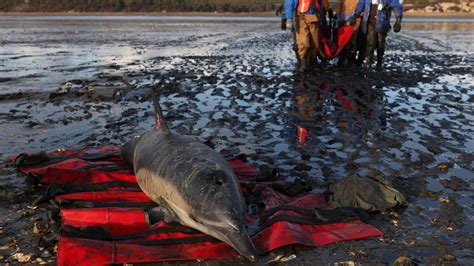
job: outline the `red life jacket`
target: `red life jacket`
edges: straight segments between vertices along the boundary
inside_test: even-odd
[[[36,181],[50,186],[46,193],[46,197],[53,197],[59,212],[60,222],[57,261],[58,265],[140,263],[180,260],[224,259],[238,256],[236,252],[226,244],[195,230],[176,223],[168,223],[160,220],[151,222],[147,217],[148,210],[156,206],[138,187],[135,178],[119,159],[117,147],[105,147],[92,150],[46,153],[39,155],[22,155],[15,158],[19,169],[23,173],[34,177]],[[305,192],[288,185],[282,180],[272,176],[263,180],[258,180],[259,171],[240,160],[228,158],[229,163],[238,176],[246,200],[255,210],[245,216],[244,220],[258,253],[262,254],[286,245],[297,244],[316,247],[344,240],[350,240],[384,235],[373,226],[361,222],[356,214],[347,210],[332,210],[326,202],[322,194]]]
[[[313,12],[318,12],[319,7],[319,3],[318,0],[299,0],[298,2],[297,11],[299,13],[305,13],[309,11],[311,7],[313,8]]]

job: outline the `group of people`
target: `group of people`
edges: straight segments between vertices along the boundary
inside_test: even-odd
[[[285,0],[277,14],[282,16],[282,29],[287,29],[293,31],[294,47],[298,61],[298,70],[303,73],[319,62],[327,60],[321,53],[320,48],[322,30],[332,29],[345,26],[353,28],[352,35],[342,51],[338,56],[338,64],[354,64],[359,66],[364,63],[365,68],[369,69],[373,62],[373,56],[375,49],[377,53],[377,67],[382,69],[386,35],[391,30],[390,19],[393,11],[396,19],[393,28],[394,32],[400,32],[403,13],[402,0],[334,0],[330,1],[326,0]]]

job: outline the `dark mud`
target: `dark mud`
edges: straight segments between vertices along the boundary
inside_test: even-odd
[[[6,217],[0,220],[0,261],[14,263],[22,260],[40,263],[54,261],[54,247],[39,249],[36,243],[42,231],[47,229],[47,205],[29,206],[40,192],[28,190],[24,178],[18,175],[7,156],[19,153],[99,145],[122,144],[134,133],[148,130],[153,123],[149,92],[150,86],[158,86],[166,118],[175,130],[183,134],[194,135],[214,145],[216,149],[245,154],[254,166],[276,166],[290,179],[301,177],[307,179],[316,190],[324,190],[329,184],[354,173],[380,172],[408,197],[409,204],[406,208],[372,215],[370,222],[386,233],[383,238],[340,243],[317,249],[298,247],[283,248],[261,258],[259,264],[277,261],[293,264],[320,264],[346,262],[392,264],[472,264],[474,260],[474,195],[473,191],[474,169],[474,83],[472,67],[474,60],[472,45],[474,22],[440,23],[406,22],[401,34],[389,34],[385,69],[381,72],[371,72],[366,80],[358,69],[329,66],[318,68],[306,75],[295,75],[289,34],[277,31],[278,21],[166,21],[159,20],[121,21],[88,19],[83,21],[1,20],[0,103],[1,138],[0,143],[0,217]],[[298,138],[297,130],[303,128],[308,132],[306,139]],[[243,264],[247,262],[238,259],[231,262]]]

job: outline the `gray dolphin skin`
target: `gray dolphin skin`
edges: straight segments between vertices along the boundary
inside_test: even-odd
[[[121,148],[122,159],[133,168],[140,187],[146,195],[159,204],[166,221],[173,220],[216,238],[228,244],[244,257],[253,261],[256,257],[256,250],[245,228],[243,217],[246,207],[240,186],[234,172],[223,157],[213,149],[191,137],[177,134],[170,131],[163,117],[157,97],[152,89],[151,93],[154,102],[156,115],[155,128],[140,137],[135,137]]]

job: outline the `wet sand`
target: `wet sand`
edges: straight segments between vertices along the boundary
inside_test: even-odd
[[[403,260],[421,264],[472,264],[474,260],[473,222],[474,134],[473,23],[469,20],[406,20],[400,34],[389,33],[385,69],[382,73],[372,72],[366,80],[357,69],[329,67],[316,69],[304,77],[294,73],[295,58],[291,48],[289,33],[279,31],[277,19],[156,18],[124,19],[92,17],[74,18],[19,18],[13,19],[0,18],[0,123],[0,217],[6,217],[0,220],[0,261],[14,263],[23,255],[29,256],[30,261],[54,261],[54,249],[40,250],[35,242],[46,226],[47,205],[28,207],[40,191],[28,191],[23,177],[16,172],[8,156],[25,152],[125,143],[133,133],[147,131],[152,125],[152,107],[147,97],[149,88],[158,82],[165,116],[176,132],[212,141],[217,149],[246,154],[254,166],[275,165],[290,179],[297,176],[306,178],[316,190],[323,190],[330,184],[354,173],[380,172],[408,197],[409,204],[407,208],[372,215],[369,222],[385,232],[384,238],[339,243],[317,249],[298,247],[284,248],[261,258],[257,264],[264,264],[279,255],[296,255],[289,264],[321,264],[349,261],[360,263],[395,263]],[[298,127],[307,128],[309,137],[304,144],[298,141],[295,132]],[[247,263],[238,259],[232,263]]]

